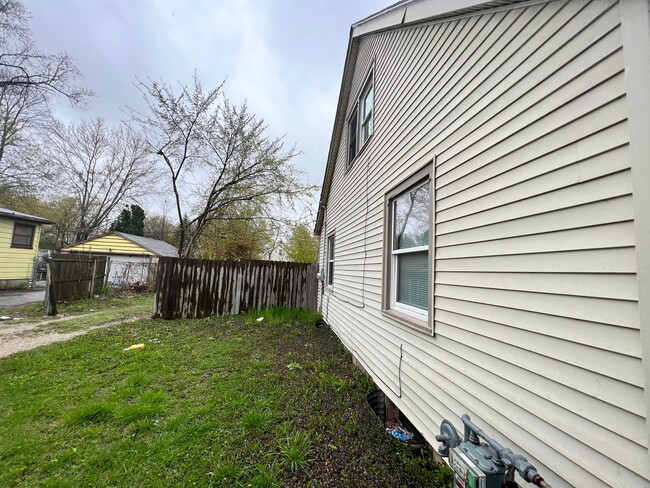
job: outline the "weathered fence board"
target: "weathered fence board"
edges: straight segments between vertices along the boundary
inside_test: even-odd
[[[47,283],[44,304],[45,312],[49,315],[55,315],[57,311],[57,303],[65,301],[93,296],[97,287],[102,285],[105,277],[106,263],[106,257],[71,254],[54,254],[47,259]]]
[[[156,280],[154,306],[154,316],[166,319],[183,318],[197,318],[215,315],[234,315],[252,310],[267,309],[276,306],[299,309],[315,310],[317,293],[317,264],[310,264],[268,261],[220,261],[174,258],[159,258]]]

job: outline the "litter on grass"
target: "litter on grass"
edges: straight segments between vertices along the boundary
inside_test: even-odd
[[[145,348],[145,344],[143,343],[139,344],[135,344],[130,346],[131,347],[124,348],[124,351],[135,350],[140,350]]]
[[[12,318],[8,316],[0,316],[0,321],[2,321],[11,320]]]
[[[264,319],[264,317],[260,317],[255,320],[258,322],[262,322]]]

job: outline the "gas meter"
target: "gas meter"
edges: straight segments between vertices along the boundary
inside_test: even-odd
[[[485,474],[464,454],[459,450],[455,448],[449,451],[449,462],[454,474],[454,488],[487,488],[487,482]]]
[[[442,444],[438,451],[441,456],[449,458],[449,462],[454,474],[454,488],[520,488],[514,480],[515,472],[519,473],[523,479],[542,488],[552,488],[538,473],[536,469],[524,456],[514,453],[509,449],[503,447],[496,441],[488,436],[472,422],[469,416],[466,414],[461,417],[464,425],[464,437],[461,441],[455,428],[449,420],[443,420],[440,428],[441,434],[435,437]]]

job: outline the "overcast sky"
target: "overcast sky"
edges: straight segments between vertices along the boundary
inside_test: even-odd
[[[97,94],[86,111],[57,109],[58,117],[70,120],[98,115],[117,124],[124,116],[121,106],[141,107],[140,93],[133,85],[136,77],[189,83],[195,68],[205,87],[214,87],[226,78],[225,94],[237,104],[247,100],[251,111],[267,121],[272,136],[286,134],[286,143],[295,144],[303,153],[294,163],[308,174],[309,183],[321,185],[327,155],[351,24],[389,5],[391,0],[118,0],[24,0],[33,15],[30,24],[36,44],[46,52],[65,51],[76,59],[85,77],[85,85]]]

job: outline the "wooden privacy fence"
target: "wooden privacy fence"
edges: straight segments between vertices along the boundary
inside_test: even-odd
[[[45,312],[49,315],[55,315],[57,311],[57,303],[65,301],[93,296],[97,287],[102,286],[104,282],[106,266],[106,257],[101,257],[73,254],[54,254],[47,259],[47,284],[44,304]]]
[[[215,315],[234,315],[252,310],[265,309],[276,306],[298,309],[315,310],[317,297],[317,264],[310,264],[268,261],[219,261],[173,258],[160,258],[156,280],[154,306],[154,316],[166,319],[181,318],[197,318]]]

